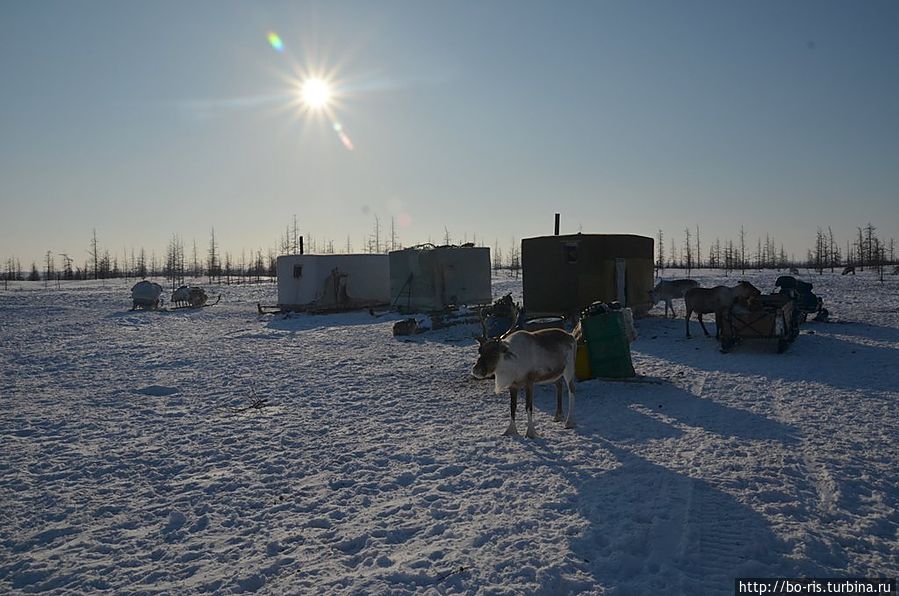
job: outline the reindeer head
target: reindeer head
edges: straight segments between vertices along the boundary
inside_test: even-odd
[[[479,347],[478,352],[479,356],[471,372],[472,376],[479,379],[484,379],[493,376],[499,363],[502,358],[515,358],[509,347],[501,338],[492,338],[478,337]]]
[[[756,298],[761,295],[761,291],[749,282],[745,281],[740,281],[735,288],[735,296],[738,298],[750,299],[751,298]]]

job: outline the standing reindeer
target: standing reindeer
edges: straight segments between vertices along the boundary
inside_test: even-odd
[[[672,318],[676,318],[676,312],[673,306],[673,299],[682,299],[688,290],[700,286],[697,281],[689,279],[678,279],[674,280],[660,280],[658,284],[650,291],[650,299],[653,306],[661,300],[665,301],[665,315],[666,319],[670,308]]]
[[[705,335],[710,336],[702,320],[702,314],[714,313],[716,325],[716,338],[720,337],[721,325],[724,314],[733,304],[738,299],[747,299],[758,296],[762,293],[750,283],[745,281],[740,281],[735,287],[717,286],[713,288],[694,288],[687,291],[685,295],[686,317],[685,316],[686,337],[690,339],[689,321],[692,313],[696,312],[700,324]]]
[[[497,338],[489,337],[483,316],[481,320],[483,336],[477,337],[479,344],[479,357],[471,372],[475,378],[483,379],[495,375],[495,392],[499,394],[508,389],[510,393],[510,423],[504,436],[518,436],[515,417],[519,390],[524,387],[528,422],[526,436],[533,439],[538,437],[533,423],[533,389],[535,384],[554,383],[556,387],[557,401],[554,421],[562,421],[562,398],[563,386],[568,388],[568,413],[564,428],[575,427],[574,414],[575,397],[574,392],[575,358],[577,344],[573,335],[561,329],[545,329],[532,332],[523,330],[515,331],[520,313],[516,308],[515,317],[516,324],[508,332]]]

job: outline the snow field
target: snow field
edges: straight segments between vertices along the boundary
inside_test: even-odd
[[[223,294],[220,305],[195,311],[128,312],[130,282],[79,283],[57,290],[23,282],[0,297],[0,588],[11,593],[108,591],[139,593],[486,593],[730,594],[737,576],[897,576],[899,547],[897,418],[899,333],[897,279],[882,285],[867,273],[853,277],[803,275],[824,298],[834,323],[809,323],[784,355],[761,342],[722,354],[693,321],[694,340],[685,340],[683,319],[664,320],[661,304],[637,324],[639,338],[632,347],[638,382],[587,381],[577,384],[577,428],[570,432],[551,420],[556,400],[551,385],[536,392],[538,440],[502,438],[508,419],[508,397],[492,395],[492,381],[476,381],[467,374],[476,359],[475,326],[457,326],[408,338],[391,337],[397,314],[374,318],[366,313],[285,317],[256,315],[255,302],[274,302],[275,286],[207,286],[210,295]],[[702,286],[736,282],[738,276],[699,271]],[[495,279],[494,295],[522,292],[519,280]],[[775,272],[749,273],[745,277],[764,290],[772,289]]]

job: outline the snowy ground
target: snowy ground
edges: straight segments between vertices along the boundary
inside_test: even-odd
[[[744,345],[725,355],[693,324],[694,340],[684,339],[683,320],[664,320],[661,305],[636,323],[640,337],[631,347],[641,382],[590,381],[578,384],[577,429],[565,430],[551,421],[554,391],[544,386],[537,395],[539,440],[504,438],[509,401],[467,374],[475,358],[472,326],[459,326],[398,341],[390,333],[394,315],[377,318],[362,313],[285,318],[256,315],[255,302],[274,302],[275,286],[212,287],[222,303],[199,311],[128,312],[130,283],[79,283],[45,291],[42,284],[18,283],[0,297],[0,592],[66,591],[332,593],[485,593],[732,594],[734,576],[898,576],[899,572],[899,435],[899,279],[891,277],[882,285],[867,272],[854,277],[804,275],[824,298],[834,322],[806,324],[795,344],[782,355],[766,344]],[[746,274],[757,286],[770,291],[776,272]],[[520,281],[496,280],[494,293],[520,292]],[[719,272],[700,272],[703,286],[724,281]],[[264,398],[268,407],[234,412]]]

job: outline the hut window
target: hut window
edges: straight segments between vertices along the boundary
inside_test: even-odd
[[[294,265],[293,272],[293,277],[296,278],[301,278],[302,276],[302,265]]]
[[[566,263],[574,263],[578,262],[578,243],[564,243],[563,246],[563,251],[564,259]]]

